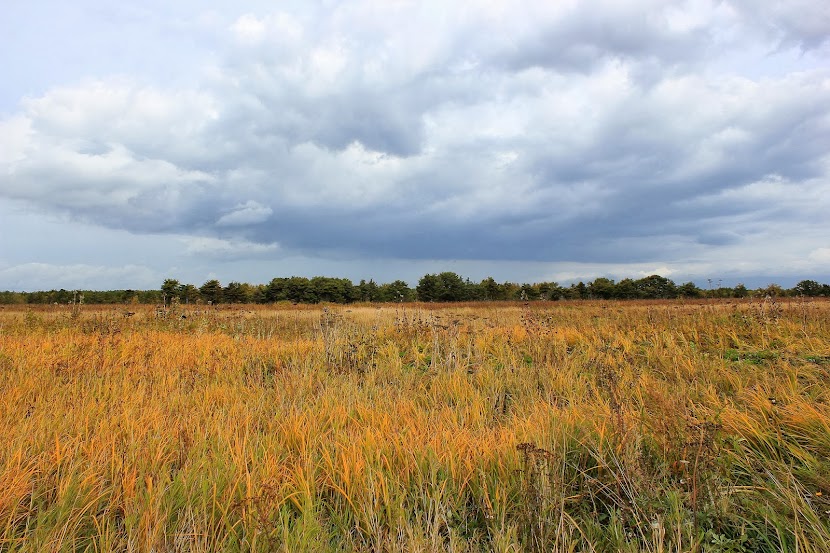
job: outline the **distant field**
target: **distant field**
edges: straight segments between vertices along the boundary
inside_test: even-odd
[[[0,552],[81,551],[701,551],[830,551],[830,301],[734,301],[726,302],[535,302],[527,304],[336,306],[226,306],[160,311],[147,307],[2,307],[0,318]]]

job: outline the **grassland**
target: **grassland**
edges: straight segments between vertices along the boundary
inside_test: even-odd
[[[830,302],[798,301],[756,302],[570,303],[316,307],[234,307],[158,312],[149,308],[83,308],[1,309],[0,319],[0,551],[720,551],[829,551],[830,533]]]

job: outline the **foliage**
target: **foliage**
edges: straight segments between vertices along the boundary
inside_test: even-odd
[[[204,301],[213,304],[217,304],[222,302],[224,298],[223,295],[223,289],[221,283],[217,280],[213,279],[205,282],[199,289],[199,296]]]
[[[182,304],[211,303],[269,303],[282,302],[303,303],[404,302],[417,300],[425,302],[573,300],[599,299],[608,300],[695,298],[797,297],[830,297],[830,285],[804,279],[788,291],[775,283],[751,292],[741,283],[732,288],[720,286],[703,290],[690,281],[677,286],[671,279],[654,274],[637,280],[627,278],[617,282],[604,276],[587,283],[581,281],[564,288],[556,282],[527,283],[497,282],[490,276],[477,284],[452,272],[424,275],[414,290],[403,280],[380,284],[371,279],[354,285],[350,279],[326,277],[276,277],[265,286],[232,281],[224,288],[218,280],[209,280],[198,288],[191,284],[184,284],[175,279],[166,279],[158,291],[137,291],[131,290],[97,291],[57,290],[33,292],[0,292],[0,304],[68,304],[76,294],[83,293],[89,303],[105,304],[120,303],[169,303],[174,299]]]

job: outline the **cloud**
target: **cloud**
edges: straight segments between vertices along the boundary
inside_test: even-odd
[[[32,132],[31,125],[31,119],[19,115],[10,118],[6,121],[2,121],[2,128],[4,132],[0,136],[0,165],[9,167],[26,159],[26,152],[29,146],[29,140]]]
[[[249,13],[240,17],[231,27],[232,31],[241,42],[250,44],[257,43],[262,40],[266,31],[266,27],[265,23]]]
[[[256,257],[274,253],[280,248],[277,243],[266,244],[254,243],[244,240],[230,240],[206,237],[186,237],[181,239],[186,247],[186,253],[192,256],[219,259],[232,259]]]
[[[830,247],[825,247],[823,248],[817,248],[809,253],[809,259],[814,262],[818,264],[826,270],[830,270]]]
[[[242,15],[229,27],[234,36],[242,45],[247,47],[260,45],[264,42],[274,43],[283,45],[298,44],[304,33],[302,24],[289,14],[283,12],[270,14],[262,17],[250,13]]]
[[[217,55],[206,62],[198,82],[154,83],[137,76],[102,76],[54,86],[21,102],[18,111],[0,121],[0,196],[89,223],[133,233],[185,236],[189,255],[221,259],[261,258],[276,254],[334,258],[549,262],[663,267],[668,271],[743,251],[750,265],[761,268],[769,241],[816,262],[810,253],[826,246],[813,237],[830,233],[830,224],[818,214],[829,210],[830,162],[830,71],[820,63],[804,69],[803,52],[826,48],[826,24],[819,2],[805,2],[799,8],[776,2],[752,15],[744,2],[691,1],[670,5],[652,0],[630,2],[558,3],[417,4],[357,2],[334,6],[310,3],[283,6],[282,12],[220,13],[211,18]],[[787,67],[762,77],[717,65],[725,45],[748,57],[770,49],[771,40]],[[812,230],[798,220],[812,216]]]
[[[113,282],[121,283],[121,289],[151,289],[156,287],[160,277],[153,269],[140,265],[127,265],[116,267],[101,265],[74,264],[62,265],[43,263],[26,263],[0,269],[0,282],[4,282],[4,288],[14,290],[85,289],[110,289]]]
[[[242,226],[251,225],[264,222],[274,213],[270,207],[262,205],[255,201],[249,201],[242,204],[236,205],[233,209],[219,218],[216,224],[219,226]]]
[[[777,0],[761,4],[748,0],[730,0],[729,5],[739,13],[742,20],[783,45],[793,44],[803,49],[817,49],[827,45],[830,40],[830,12],[819,5],[809,0]]]

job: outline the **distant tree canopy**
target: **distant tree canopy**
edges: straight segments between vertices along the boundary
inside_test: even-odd
[[[156,304],[178,302],[182,304],[213,303],[263,303],[286,302],[311,304],[323,302],[344,304],[356,302],[398,302],[517,301],[598,299],[604,300],[694,298],[792,297],[830,297],[830,285],[811,280],[802,280],[791,289],[785,289],[775,283],[752,291],[741,283],[732,288],[724,287],[701,289],[691,281],[678,285],[666,277],[652,275],[636,280],[628,278],[616,282],[606,277],[599,277],[587,283],[581,281],[564,287],[555,282],[528,283],[498,282],[489,277],[477,283],[452,272],[423,275],[414,289],[402,280],[379,284],[372,280],[362,280],[356,285],[349,279],[317,276],[312,278],[294,276],[273,278],[268,284],[252,284],[233,281],[224,286],[217,279],[210,279],[198,287],[172,278],[164,280],[159,290],[119,290],[103,291],[81,290],[59,290],[28,292],[0,292],[0,304],[69,304],[73,303],[110,304],[145,303]]]
[[[823,285],[813,280],[802,280],[793,289],[796,295],[800,295],[813,297],[827,295],[828,285]]]
[[[206,282],[199,288],[199,295],[201,299],[212,304],[216,304],[221,303],[224,297],[222,285],[218,280],[213,279]]]

